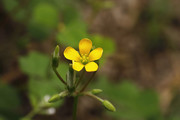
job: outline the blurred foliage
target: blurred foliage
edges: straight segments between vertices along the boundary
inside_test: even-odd
[[[93,35],[90,37],[95,47],[102,47],[103,49],[103,55],[105,56],[112,55],[114,53],[116,48],[115,44],[111,38],[105,37],[102,36],[97,34],[98,35]]]
[[[75,20],[71,23],[70,23],[66,26],[64,26],[58,34],[57,37],[57,41],[59,44],[63,44],[67,46],[71,46],[77,48],[80,40],[83,38],[89,37],[88,36],[87,31],[87,27],[85,23],[83,21],[79,20]]]
[[[44,39],[52,33],[52,30],[55,29],[58,24],[58,12],[56,8],[53,7],[55,6],[46,3],[42,3],[38,5],[34,8],[34,9],[32,13],[32,17],[30,21],[29,27],[29,31],[31,35],[38,39]]]
[[[113,53],[115,46],[113,41],[109,38],[103,37],[99,35],[92,35],[88,34],[88,28],[87,23],[84,22],[81,17],[78,8],[77,10],[77,5],[78,1],[76,2],[75,2],[71,0],[63,1],[65,0],[33,0],[26,2],[28,1],[21,3],[20,1],[16,0],[3,0],[3,4],[5,8],[13,17],[16,16],[18,22],[21,22],[20,18],[22,18],[23,22],[24,25],[27,26],[27,35],[21,39],[18,41],[20,41],[18,45],[23,46],[22,44],[28,44],[29,40],[29,38],[34,38],[30,40],[40,41],[45,40],[52,34],[57,30],[58,30],[57,37],[56,35],[57,41],[58,43],[67,46],[78,47],[79,40],[83,38],[92,38],[92,42],[93,41],[95,46],[97,47],[102,46],[105,54],[109,54]],[[90,5],[95,7],[97,9],[108,8],[114,4],[110,1],[103,1],[99,0],[97,1],[87,1]],[[24,4],[28,6],[24,7],[20,4]],[[94,5],[98,5],[98,6],[94,6]]]
[[[170,120],[179,120],[180,118],[180,106],[179,108],[180,104],[180,101],[179,103],[180,99],[180,95],[178,92],[177,94],[173,100],[169,109],[169,112],[168,116],[170,116]]]
[[[132,82],[126,81],[123,82],[118,84],[109,83],[106,77],[100,77],[97,83],[95,83],[92,85],[94,89],[96,87],[102,89],[104,94],[102,95],[107,97],[106,98],[113,100],[117,109],[117,112],[109,113],[110,114],[115,117],[120,119],[131,120],[163,120],[160,110],[159,102],[157,93],[153,90],[142,90],[134,84]]]
[[[46,3],[42,3],[42,4],[37,5],[34,10],[32,14],[33,18],[32,19],[32,23],[33,21],[36,25],[37,24],[41,25],[42,28],[43,26],[48,28],[49,29],[56,27],[58,23],[58,13],[56,9],[57,8],[53,8],[55,7],[51,5]],[[48,20],[47,18],[48,16]]]
[[[19,61],[21,69],[21,70],[29,76],[28,87],[28,93],[31,103],[34,108],[36,108],[44,98],[46,96],[50,96],[57,93],[61,92],[61,89],[63,89],[63,85],[55,75],[52,71],[50,64],[50,60],[49,57],[41,53],[37,52],[33,51],[35,52],[30,52],[28,56],[22,57],[20,57]],[[68,68],[67,64],[63,63],[60,63],[60,65],[58,69],[60,73],[60,74],[64,75],[62,76],[64,79]],[[55,107],[58,107],[61,103],[60,101]]]
[[[8,13],[13,20],[23,25],[25,29],[25,33],[23,36],[19,36],[17,44],[19,48],[25,48],[31,41],[35,41],[40,42],[45,40],[53,34],[57,39],[57,43],[67,46],[78,47],[79,40],[86,37],[92,39],[94,46],[99,47],[101,46],[104,50],[104,57],[114,52],[115,46],[111,39],[98,35],[89,35],[87,31],[88,31],[88,25],[83,21],[77,8],[77,2],[70,0],[32,0],[28,1],[8,0],[2,0],[3,7]],[[52,71],[51,68],[49,56],[38,52],[32,51],[27,56],[23,56],[19,58],[19,64],[21,69],[28,77],[28,81],[27,86],[28,94],[32,107],[35,108],[41,103],[45,96],[59,93],[64,85],[60,82]],[[64,79],[65,79],[68,68],[67,64],[61,62],[58,71]],[[109,6],[108,2],[103,2],[103,6],[108,8]],[[15,31],[19,32],[21,28],[19,28]],[[101,5],[98,9],[103,7]],[[97,3],[100,5],[102,2]],[[60,102],[56,107],[60,105]],[[91,5],[93,4],[91,1]]]
[[[114,6],[114,2],[113,2],[109,0],[105,1],[107,0],[87,0],[87,1],[92,7],[95,13],[103,9],[113,8],[112,7]]]
[[[87,28],[86,28],[84,23],[79,21],[78,23],[77,21],[73,23],[63,29],[62,30],[58,35],[57,37],[58,43],[63,44],[67,46],[71,46],[77,48],[78,48],[79,40],[83,38],[87,38],[86,37],[91,39],[93,43],[93,46],[96,47],[102,47],[104,51],[104,54],[102,54],[106,56],[112,54],[115,50],[115,45],[111,38],[100,36],[102,35],[88,35],[86,31],[87,31]],[[77,28],[78,26],[78,30]]]
[[[3,8],[14,21],[24,26],[23,31],[26,33],[22,36],[18,36],[18,46],[23,49],[29,42],[34,41],[41,42],[48,39],[52,34],[57,43],[66,46],[71,46],[77,48],[81,38],[91,38],[94,47],[102,47],[104,51],[103,58],[100,62],[102,64],[107,56],[114,53],[116,46],[112,39],[98,34],[88,34],[88,24],[82,19],[77,7],[79,1],[67,0],[31,0],[27,1],[13,0],[2,0]],[[92,84],[92,88],[98,88],[103,89],[105,94],[102,95],[109,99],[110,99],[114,102],[118,112],[108,114],[118,119],[129,120],[180,120],[179,104],[172,105],[172,110],[167,118],[163,118],[160,112],[158,96],[154,90],[146,90],[141,89],[136,85],[129,81],[125,81],[117,84],[109,83],[106,77],[100,77],[97,83]],[[35,108],[41,103],[45,96],[59,93],[62,89],[63,85],[51,70],[50,57],[41,53],[33,51],[26,56],[19,57],[19,64],[22,71],[24,73],[28,76],[27,88],[30,101],[33,108]],[[168,0],[150,0],[150,5],[145,12],[147,20],[145,35],[145,49],[151,54],[153,54],[171,47],[172,44],[170,40],[164,37],[164,28],[168,24],[171,17]],[[11,120],[16,119],[19,113],[16,113],[21,104],[20,98],[15,88],[11,86],[0,83],[0,120],[5,120],[9,119]],[[105,8],[110,8],[114,6],[113,1],[93,0],[86,0],[87,3],[91,5],[93,12],[97,12]],[[65,80],[68,65],[62,61],[59,66],[58,71]],[[63,103],[61,101],[58,103],[50,106],[57,107]],[[20,31],[18,27],[16,31]],[[175,102],[178,103],[179,99]]]
[[[164,29],[167,25],[172,17],[170,13],[171,13],[170,5],[168,0],[152,0],[152,2],[151,0],[148,8],[147,6],[145,13],[144,13],[146,17],[147,21],[147,25],[145,37],[145,48],[150,55],[154,55],[156,53],[161,52],[167,49],[175,47],[173,46],[172,45],[172,41],[168,40],[167,37],[165,37]]]
[[[49,62],[49,57],[43,54],[41,54],[37,52],[32,52],[26,57],[20,57],[19,62],[20,60],[20,67],[24,73],[28,74],[30,76],[41,76],[41,77],[46,75],[48,67],[48,65],[50,61]]]
[[[14,112],[19,108],[21,102],[20,101],[19,96],[16,89],[10,86],[11,85],[5,85],[7,84],[0,83],[0,97],[1,95],[0,102],[0,120],[7,120],[4,118],[12,119],[17,117],[18,112]]]
[[[2,2],[6,11],[10,12],[14,10],[12,9],[14,9],[19,5],[17,0],[3,0]]]
[[[20,102],[20,101],[18,97],[17,91],[12,87],[8,86],[9,85],[0,84],[0,96],[4,96],[0,99],[0,108],[1,110],[5,110],[6,111],[15,109],[19,106]]]

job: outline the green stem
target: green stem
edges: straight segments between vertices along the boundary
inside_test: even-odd
[[[84,76],[85,72],[84,68],[82,72],[82,73],[78,81],[75,83],[76,87],[77,88],[79,84],[82,80]]]
[[[76,80],[76,71],[74,69],[73,74],[73,86],[75,86]]]
[[[57,76],[61,81],[63,83],[67,86],[67,84],[60,75],[57,71],[56,68],[53,68],[53,70]]]
[[[26,115],[26,116],[21,119],[22,120],[28,119],[32,119],[32,117],[33,117],[41,110],[39,109],[35,109],[33,110]]]
[[[73,120],[76,120],[77,118],[77,110],[78,100],[78,96],[76,96],[74,97],[73,110]]]
[[[96,99],[101,102],[105,101],[99,97],[94,95],[90,93],[84,93],[84,95],[86,95]]]
[[[90,82],[91,82],[95,75],[97,71],[95,72],[94,72],[90,79],[86,82],[84,86],[80,91],[81,92],[83,92],[86,88]]]

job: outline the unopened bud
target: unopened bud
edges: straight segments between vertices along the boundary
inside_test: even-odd
[[[112,105],[113,104],[108,101],[109,100],[104,100],[102,103],[107,110],[114,112],[116,111],[116,108]]]
[[[55,68],[57,68],[59,64],[59,46],[57,45],[53,53],[52,58],[52,66]]]
[[[97,94],[101,93],[103,91],[100,89],[93,89],[91,92],[91,93],[96,95]]]
[[[59,45],[57,45],[54,51],[53,56],[54,57],[58,58],[59,56]]]
[[[50,103],[58,101],[60,99],[60,95],[58,94],[56,94],[52,96],[48,101]]]
[[[59,94],[56,94],[51,97],[48,101],[50,103],[55,102],[67,96],[68,95],[67,91],[64,91]]]

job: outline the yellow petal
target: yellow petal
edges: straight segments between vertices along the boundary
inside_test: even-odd
[[[78,52],[73,48],[72,47],[68,47],[64,50],[64,54],[65,58],[66,58],[70,60],[79,61],[81,57],[80,56]]]
[[[74,70],[79,71],[81,71],[83,69],[84,65],[82,63],[78,62],[73,62],[73,66],[72,66]]]
[[[94,62],[89,62],[89,63],[85,65],[85,68],[87,72],[92,72],[97,71],[98,67],[98,65]]]
[[[92,41],[86,38],[82,39],[79,43],[79,50],[81,55],[83,55],[87,54],[88,55],[92,47]]]
[[[103,53],[103,49],[101,48],[97,48],[93,50],[89,55],[89,60],[92,61],[100,59]]]

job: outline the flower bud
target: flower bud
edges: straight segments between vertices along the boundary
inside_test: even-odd
[[[53,53],[52,58],[52,66],[53,68],[57,68],[59,64],[59,46],[57,45]]]
[[[67,96],[68,95],[67,91],[64,91],[59,94],[56,94],[51,97],[48,101],[50,103],[55,102]]]
[[[96,95],[97,94],[101,93],[103,91],[100,89],[93,89],[91,92],[91,93]]]
[[[52,96],[48,101],[50,103],[58,101],[60,99],[60,95],[58,94],[56,94]]]
[[[108,101],[109,100],[104,100],[102,103],[107,110],[114,112],[116,111],[116,108],[112,105],[113,104]]]

